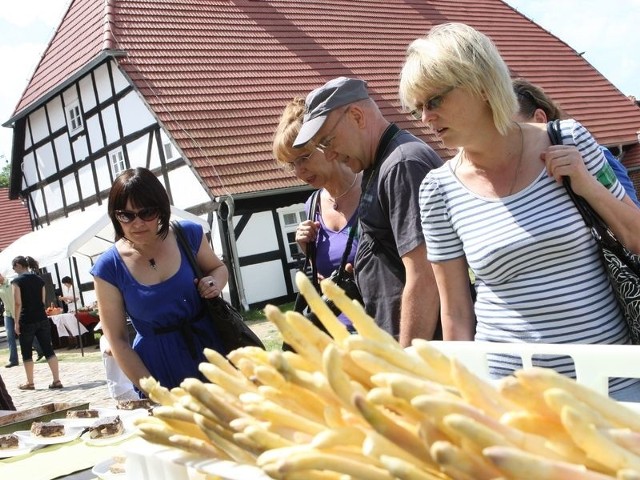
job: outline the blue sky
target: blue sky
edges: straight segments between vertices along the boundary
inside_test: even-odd
[[[585,52],[584,58],[588,61],[626,95],[633,95],[640,99],[640,56],[637,51],[640,44],[640,29],[637,24],[640,17],[640,0],[506,0],[507,3],[567,43],[578,52]],[[2,87],[0,91],[0,124],[5,123],[10,117],[39,59],[71,0],[18,0],[4,1],[0,13],[0,55],[5,66],[2,75]],[[12,129],[0,127],[0,165],[5,165],[3,157],[10,158]]]

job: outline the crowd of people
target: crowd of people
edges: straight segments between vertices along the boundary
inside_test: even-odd
[[[630,344],[629,332],[598,255],[596,244],[561,182],[569,176],[573,190],[585,199],[630,250],[640,254],[640,213],[637,195],[622,164],[578,122],[568,117],[540,88],[522,79],[514,79],[491,39],[466,24],[450,23],[436,26],[408,46],[399,81],[399,98],[410,115],[427,125],[441,144],[458,152],[445,163],[427,143],[386,119],[361,78],[336,77],[285,106],[273,139],[273,156],[282,167],[317,190],[306,202],[307,219],[297,227],[296,240],[305,254],[312,244],[319,278],[328,277],[341,263],[345,249],[367,312],[405,347],[415,338],[520,343]],[[204,302],[219,296],[227,281],[227,268],[212,249],[201,227],[189,221],[180,222],[203,277],[193,271],[171,225],[169,198],[158,178],[146,168],[127,169],[116,179],[109,196],[108,213],[116,233],[115,243],[91,268],[105,341],[116,365],[137,390],[143,377],[151,375],[167,388],[177,387],[185,377],[202,377],[198,369],[205,347],[221,351],[221,338],[206,313]],[[43,326],[42,286],[22,260],[13,261],[18,276],[13,282],[17,331],[28,381],[19,388],[33,389],[32,339],[38,338],[54,378],[50,388],[60,388],[57,360]],[[611,379],[610,394],[619,400],[640,401],[640,381],[633,379]],[[519,368],[519,358],[503,354],[490,356],[490,370],[498,377]],[[536,364],[574,375],[569,357],[536,358]],[[559,118],[564,145],[552,145],[545,123]],[[77,297],[64,280],[61,296],[71,312]],[[137,334],[130,340],[128,321]]]

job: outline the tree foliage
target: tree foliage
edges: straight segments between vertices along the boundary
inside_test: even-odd
[[[2,168],[0,171],[0,187],[5,188],[5,187],[9,187],[10,173],[10,163],[6,161],[6,164],[2,166]]]

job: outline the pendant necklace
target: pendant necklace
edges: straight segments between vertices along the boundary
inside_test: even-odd
[[[149,265],[153,270],[157,270],[157,267],[156,262],[154,258],[150,258],[148,261]]]
[[[339,206],[338,205],[338,200],[343,197],[348,193],[349,193],[354,186],[358,178],[359,174],[358,172],[354,177],[353,181],[349,187],[342,193],[334,198],[330,197],[329,195],[329,200],[334,203],[333,204],[333,208],[334,210],[338,210]]]

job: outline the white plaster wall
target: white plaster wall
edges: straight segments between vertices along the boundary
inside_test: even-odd
[[[282,266],[279,260],[243,267],[241,267],[242,278],[244,286],[246,299],[249,304],[268,300],[269,299],[281,296],[286,294],[286,287],[282,273]]]
[[[103,102],[107,100],[113,96],[112,89],[110,83],[108,68],[106,64],[101,65],[101,66],[94,70],[94,76],[96,80],[96,87],[98,94],[98,99],[99,103]]]
[[[31,128],[31,136],[34,138],[27,138],[27,145],[30,146],[42,140],[48,136],[48,130],[46,118],[45,111],[44,107],[39,108],[29,115],[29,121]]]
[[[99,119],[97,115],[90,118],[85,119],[85,134],[87,135],[93,151],[99,150],[100,148],[104,147],[104,144],[102,132]],[[78,157],[76,154],[76,158],[85,158],[83,157]]]
[[[197,179],[195,175],[189,167],[184,166],[172,171],[168,174],[171,187],[172,200],[174,205],[182,209],[205,202],[209,201],[210,199],[202,185]]]
[[[122,123],[123,132],[125,136],[133,132],[138,131],[156,122],[146,106],[140,99],[136,93],[132,91],[120,100],[118,104]]]
[[[257,254],[278,249],[277,235],[273,223],[272,213],[269,211],[254,213],[237,241],[237,245],[238,253],[240,257]],[[241,219],[237,215],[234,219],[234,226]]]
[[[90,110],[96,106],[97,104],[94,91],[92,79],[91,74],[83,78],[79,83],[80,93],[82,108],[86,111]]]
[[[47,105],[47,107],[52,133],[66,126],[66,121],[62,106],[60,97],[55,96]]]

